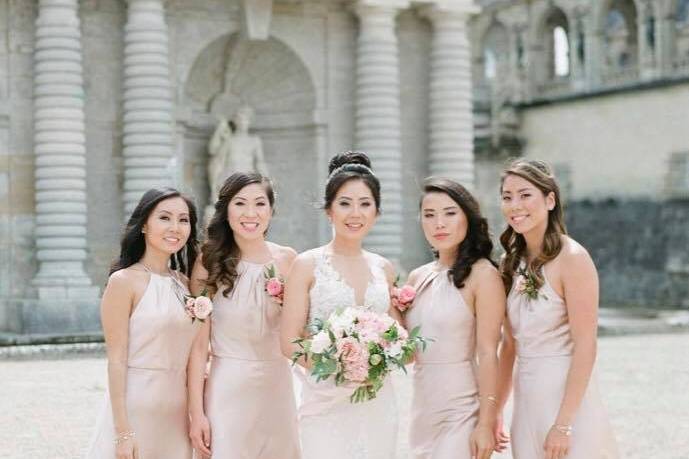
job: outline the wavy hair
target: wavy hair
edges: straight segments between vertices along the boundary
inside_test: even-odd
[[[459,289],[463,287],[472,270],[474,263],[481,259],[486,259],[497,268],[497,265],[491,257],[493,246],[489,232],[487,220],[482,216],[478,202],[465,187],[450,179],[437,177],[428,177],[423,183],[423,194],[420,201],[420,208],[426,195],[430,193],[443,193],[449,196],[462,210],[466,217],[468,226],[466,236],[457,249],[457,256],[448,273],[454,285]],[[434,255],[438,258],[438,253],[434,251]]]
[[[191,229],[189,237],[183,249],[173,254],[170,260],[170,265],[173,270],[177,270],[189,276],[197,256],[197,211],[192,199],[173,188],[162,187],[150,189],[144,193],[127,222],[120,244],[120,255],[111,266],[109,274],[128,267],[140,261],[145,252],[146,246],[144,234],[142,233],[143,227],[152,212],[161,201],[172,198],[179,197],[185,201],[189,210],[190,225]]]
[[[269,178],[257,173],[235,172],[225,180],[219,192],[218,198],[214,206],[215,210],[207,229],[207,238],[201,249],[203,266],[208,272],[208,278],[206,282],[206,287],[211,296],[220,290],[221,286],[225,287],[222,293],[226,298],[234,287],[238,275],[237,267],[241,254],[228,221],[228,206],[233,197],[245,187],[252,184],[261,184],[265,189],[268,200],[272,209],[274,209],[275,196],[272,184]]]
[[[554,208],[548,212],[548,222],[540,254],[525,266],[527,274],[535,280],[535,288],[540,288],[545,281],[541,273],[542,266],[557,257],[562,248],[562,235],[567,234],[561,200],[559,187],[549,165],[543,161],[519,159],[512,162],[503,172],[501,178],[501,194],[505,179],[511,175],[519,177],[531,183],[546,197],[553,192],[555,204]],[[524,236],[516,232],[509,224],[500,237],[501,245],[505,251],[505,255],[501,263],[500,270],[506,292],[509,293],[512,286],[514,276],[519,267],[520,262],[526,258],[526,242]]]

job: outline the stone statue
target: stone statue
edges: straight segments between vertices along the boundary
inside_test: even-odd
[[[235,114],[231,123],[221,116],[219,123],[214,132],[209,143],[209,149],[210,159],[208,165],[208,173],[211,196],[211,202],[215,201],[224,180],[234,172],[258,172],[264,175],[269,175],[264,159],[261,139],[257,136],[249,134],[249,127],[253,110],[244,104]]]

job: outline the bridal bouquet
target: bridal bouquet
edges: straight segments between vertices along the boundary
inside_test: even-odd
[[[293,354],[292,361],[296,363],[299,358],[311,359],[313,363],[312,374],[319,382],[333,376],[336,386],[351,382],[357,387],[350,397],[350,402],[362,402],[375,398],[377,393],[383,385],[384,379],[391,370],[398,368],[406,372],[405,364],[410,362],[415,352],[420,349],[425,350],[426,340],[419,335],[419,327],[415,328],[409,333],[395,320],[386,314],[379,314],[361,308],[349,307],[341,311],[336,311],[325,321],[317,319],[309,326],[310,337],[294,340],[302,348]]]

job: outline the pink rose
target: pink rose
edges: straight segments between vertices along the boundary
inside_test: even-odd
[[[203,320],[209,316],[213,309],[213,305],[211,300],[207,297],[203,296],[198,296],[200,297],[195,298],[193,309],[194,316],[198,319]]]
[[[516,286],[516,291],[520,293],[523,293],[526,287],[526,281],[524,277],[525,276],[519,275],[517,279]]]
[[[274,277],[267,280],[265,287],[269,295],[275,297],[281,295],[283,291],[283,283],[277,278]]]
[[[399,291],[398,297],[401,304],[410,304],[414,299],[416,295],[415,288],[410,285],[404,285]]]
[[[362,382],[366,380],[368,376],[369,364],[368,360],[369,356],[368,350],[361,345],[355,338],[343,338],[337,342],[337,356],[340,358],[344,368],[344,373],[347,380],[354,382]]]

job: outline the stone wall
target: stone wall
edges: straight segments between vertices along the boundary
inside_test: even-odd
[[[606,306],[689,307],[689,216],[689,201],[677,201],[623,200],[610,199],[599,201],[580,200],[569,202],[566,207],[567,223],[570,234],[588,249],[598,268],[601,284],[601,303]]]
[[[566,185],[572,199],[612,197],[627,198],[642,197],[661,199],[665,197],[666,180],[670,165],[669,159],[672,153],[689,152],[689,137],[686,131],[686,121],[689,117],[689,82],[672,86],[658,87],[596,97],[589,97],[537,106],[526,106],[521,110],[522,126],[519,133],[525,140],[524,154],[528,157],[546,160],[568,175]]]
[[[253,106],[257,116],[251,130],[261,137],[278,194],[277,216],[271,229],[270,239],[303,250],[325,242],[331,234],[320,205],[327,174],[327,160],[334,154],[354,147],[358,21],[347,2],[275,2],[271,27],[271,50],[257,51],[248,62],[275,65],[271,68],[247,67],[239,79],[258,96],[266,89],[281,87],[305,92],[296,105],[269,91]],[[32,280],[37,268],[34,233],[35,215],[34,189],[33,100],[34,33],[38,2],[0,2],[0,96],[0,332],[50,331],[50,324],[40,322],[47,310],[36,309]],[[88,219],[86,270],[94,286],[104,287],[110,263],[116,254],[124,221],[122,194],[124,173],[123,144],[123,96],[124,46],[127,3],[119,0],[79,1],[82,40]],[[227,42],[241,29],[239,1],[203,0],[165,2],[169,39],[170,78],[174,103],[176,172],[174,178],[178,187],[194,196],[201,211],[208,202],[206,170],[207,146],[217,114],[212,111],[212,98],[222,89],[223,65],[220,61]],[[418,9],[409,9],[396,16],[396,33],[399,45],[402,161],[402,271],[407,271],[429,260],[430,255],[420,229],[418,219],[419,182],[428,174],[430,53],[433,28]],[[98,328],[96,300],[85,306],[83,317],[64,317],[79,329]],[[290,79],[285,74],[296,68]],[[49,314],[61,314],[58,308]]]

